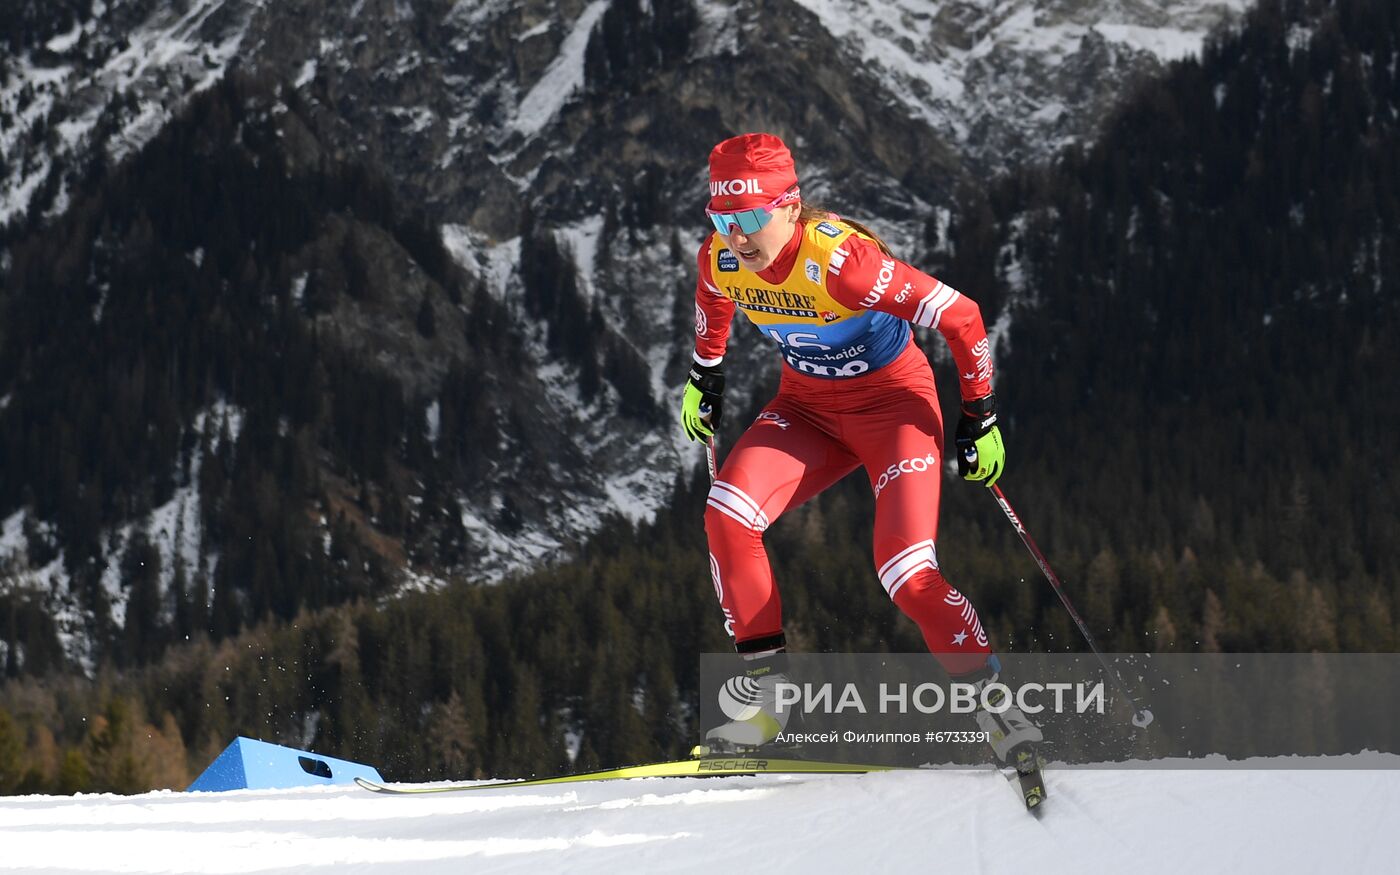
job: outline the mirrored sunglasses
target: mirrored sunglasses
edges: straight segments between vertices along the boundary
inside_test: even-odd
[[[775,209],[797,198],[800,193],[799,189],[795,186],[780,194],[772,201],[766,205],[750,209],[728,212],[720,212],[706,209],[706,214],[718,232],[723,235],[728,235],[732,226],[737,225],[744,234],[752,234],[766,226],[771,219]]]

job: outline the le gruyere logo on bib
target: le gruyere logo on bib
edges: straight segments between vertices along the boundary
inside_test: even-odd
[[[779,290],[774,290],[749,287],[726,286],[723,292],[743,310],[772,314],[787,317],[817,319],[818,315],[815,297]]]
[[[739,269],[739,263],[736,255],[728,249],[724,249],[719,252],[717,260],[718,270],[722,272],[737,272]]]

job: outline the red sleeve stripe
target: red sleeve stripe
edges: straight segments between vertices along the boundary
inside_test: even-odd
[[[921,300],[912,321],[916,324],[931,328],[937,328],[943,312],[960,297],[960,293],[955,289],[938,280],[933,291]]]
[[[833,250],[828,263],[828,275],[839,276],[843,266],[850,253],[846,250],[838,247]]]

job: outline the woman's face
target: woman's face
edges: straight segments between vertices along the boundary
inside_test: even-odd
[[[736,254],[744,268],[752,272],[761,271],[769,267],[791,239],[796,227],[797,218],[800,213],[800,203],[792,203],[775,209],[772,217],[764,227],[753,233],[744,233],[737,224],[730,224],[730,234],[723,235],[728,248]]]

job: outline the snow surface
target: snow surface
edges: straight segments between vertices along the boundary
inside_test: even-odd
[[[15,512],[9,517],[0,523],[0,559],[11,558],[26,549],[26,542],[22,530],[22,526],[26,513],[22,510]]]
[[[592,300],[597,292],[595,279],[596,263],[604,222],[603,216],[595,214],[587,217],[575,224],[561,227],[555,231],[556,239],[571,253],[573,262],[577,268],[580,290],[587,299]]]
[[[610,0],[594,0],[583,11],[562,43],[558,55],[545,71],[541,78],[521,100],[516,117],[512,124],[515,129],[528,135],[535,134],[551,121],[575,90],[583,84],[584,72],[584,54],[592,29],[610,4]]]
[[[456,262],[478,277],[485,281],[487,290],[500,301],[508,297],[512,283],[518,284],[517,267],[520,259],[521,243],[519,236],[500,242],[490,241],[482,234],[465,225],[447,224],[442,227],[443,245]]]
[[[1048,777],[1051,795],[1038,818],[1029,816],[1005,781],[990,771],[942,771],[845,776],[676,778],[407,797],[379,797],[352,786],[191,794],[165,791],[137,796],[20,797],[0,800],[0,872],[73,872],[294,873],[310,869],[372,873],[547,872],[825,872],[1134,873],[1228,872],[1237,875],[1259,873],[1395,871],[1386,828],[1400,805],[1399,756],[1385,755],[1383,770],[1309,769],[1348,761],[1295,761],[1301,768],[1283,770],[1264,760],[1258,769],[1058,771]]]

